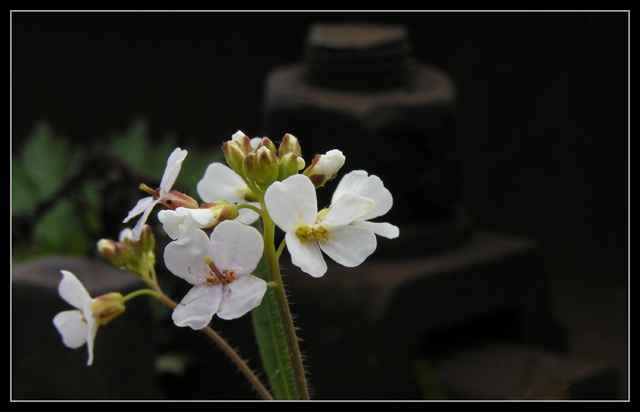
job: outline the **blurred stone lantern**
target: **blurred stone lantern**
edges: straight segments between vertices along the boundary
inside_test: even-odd
[[[412,47],[406,29],[402,26],[344,23],[340,24],[318,23],[312,26],[307,35],[303,62],[289,66],[277,68],[268,75],[265,84],[263,107],[263,118],[265,134],[276,141],[287,133],[295,135],[301,142],[304,156],[308,163],[317,154],[336,148],[344,153],[347,160],[342,172],[360,169],[379,176],[394,196],[394,206],[384,219],[400,227],[401,238],[388,243],[383,241],[377,255],[392,252],[395,257],[398,252],[420,254],[431,249],[454,245],[467,236],[470,226],[468,214],[458,202],[458,164],[454,113],[455,91],[453,83],[445,73],[415,60],[412,56]],[[318,192],[321,207],[329,204],[332,188]]]

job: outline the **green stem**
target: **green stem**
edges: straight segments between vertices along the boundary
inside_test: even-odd
[[[123,297],[123,303],[125,303],[130,300],[136,297],[143,295],[149,295],[157,298],[160,299],[160,294],[154,290],[148,289],[141,289],[130,293]]]
[[[273,396],[258,378],[247,364],[231,346],[218,334],[209,326],[207,326],[201,330],[208,336],[224,351],[251,383],[259,394],[264,400],[274,400]],[[157,284],[151,286],[155,289],[153,290],[147,289],[147,293],[154,296],[169,308],[174,309],[177,307],[177,303],[164,295]],[[128,298],[135,297],[130,295],[136,294],[140,295],[145,290],[141,290],[126,296]]]
[[[283,251],[286,244],[286,241],[283,239],[276,253],[276,258],[279,259]]]
[[[277,284],[272,288],[276,299],[289,354],[298,400],[310,400],[308,389],[301,353],[299,348],[298,341],[280,271],[278,255],[275,249],[275,224],[271,219],[268,213],[264,213],[263,219],[264,225],[264,240],[265,250],[264,250],[267,266],[271,280]]]

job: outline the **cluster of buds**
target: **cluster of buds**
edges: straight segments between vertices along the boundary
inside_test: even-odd
[[[142,228],[138,241],[133,237],[131,229],[127,228],[121,231],[118,242],[111,239],[101,239],[97,244],[98,253],[115,266],[129,271],[143,277],[149,272],[149,268],[155,264],[155,256],[154,252],[155,244],[155,238],[152,230],[150,226],[145,224]]]
[[[253,185],[255,189],[264,192],[269,185],[276,181],[281,181],[292,175],[296,174],[306,166],[301,154],[301,149],[297,138],[290,134],[286,134],[278,147],[267,137],[252,139],[239,130],[233,135],[231,140],[223,143],[223,149],[227,163],[237,174],[245,178]]]

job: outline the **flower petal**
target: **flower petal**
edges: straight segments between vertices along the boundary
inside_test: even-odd
[[[206,203],[224,200],[230,203],[237,203],[243,201],[244,199],[241,189],[247,186],[240,176],[227,166],[221,163],[212,163],[207,168],[203,177],[197,184],[197,191],[201,199]]]
[[[199,330],[207,326],[218,309],[221,300],[222,292],[222,288],[221,284],[215,285],[211,285],[207,283],[201,283],[192,288],[173,311],[172,318],[176,326],[183,327],[188,326],[195,330]]]
[[[83,311],[88,308],[91,301],[91,297],[83,285],[74,274],[66,270],[61,270],[63,277],[58,288],[59,295],[68,303],[74,307]]]
[[[391,208],[393,204],[393,199],[391,193],[385,188],[381,179],[375,175],[367,176],[367,172],[361,170],[357,170],[349,173],[343,177],[335,191],[332,198],[332,203],[338,199],[345,193],[352,193],[372,199],[375,203],[375,209],[368,215],[360,219],[371,219],[386,214]]]
[[[176,148],[171,154],[168,159],[167,164],[160,185],[161,190],[163,190],[167,192],[170,191],[177,178],[178,175],[181,169],[182,163],[187,155],[187,151]]]
[[[99,324],[94,321],[90,321],[88,327],[86,340],[87,340],[88,359],[87,364],[88,366],[92,365],[94,357],[94,344],[95,338]]]
[[[211,249],[212,253],[211,257],[216,266],[221,270],[231,270],[235,272],[239,275],[250,274],[255,270],[263,252],[264,244],[262,236],[258,230],[251,226],[247,226],[236,221],[229,220],[221,222],[213,231],[211,235]]]
[[[371,230],[374,234],[385,237],[391,239],[397,238],[399,235],[399,228],[389,223],[383,222],[373,222],[360,220],[352,223],[352,225],[364,228]]]
[[[249,225],[255,222],[259,217],[257,213],[252,210],[243,208],[238,210],[238,216],[235,220],[244,224]],[[252,205],[260,209],[260,204],[257,202],[244,202],[244,203]]]
[[[377,240],[374,233],[367,229],[355,226],[348,225],[328,226],[328,240],[319,242],[320,249],[335,261],[340,264],[347,267],[354,267],[359,265],[370,255],[375,251],[377,244]]]
[[[163,224],[163,228],[169,237],[174,240],[181,236],[191,227],[191,223],[188,219],[189,209],[183,207],[179,207],[175,210],[161,210],[158,214],[158,220]]]
[[[128,213],[127,217],[123,221],[123,223],[126,223],[134,217],[146,211],[154,201],[153,197],[146,197],[139,200],[138,201],[132,210]]]
[[[316,242],[308,241],[304,241],[297,237],[294,232],[287,232],[285,237],[287,248],[291,256],[292,263],[297,266],[303,271],[314,277],[321,277],[327,272],[327,266],[322,255],[320,248]]]
[[[210,271],[209,266],[205,263],[204,258],[212,255],[209,238],[204,231],[197,229],[189,229],[183,236],[167,245],[164,252],[164,258],[166,267],[175,275],[194,285],[204,282]]]
[[[217,221],[217,215],[210,209],[187,209],[188,217],[189,222],[196,228],[209,228],[214,225]]]
[[[338,198],[347,193],[358,193],[357,191],[363,181],[367,179],[368,175],[367,171],[359,170],[355,170],[346,174],[342,177],[335,190],[332,197],[332,203],[334,203]]]
[[[132,230],[132,238],[136,241],[139,241],[142,229],[155,205],[161,200],[157,199],[149,203],[147,207],[144,211],[142,215]]]
[[[317,215],[317,199],[314,185],[308,177],[297,174],[289,177],[281,182],[274,182],[267,190],[265,194],[265,204],[273,221],[283,230],[286,232],[293,230],[299,225],[314,225]]]
[[[330,210],[322,221],[322,225],[346,225],[364,216],[367,216],[375,207],[375,203],[369,198],[350,193],[347,193],[342,196],[334,203],[331,206]]]
[[[230,293],[221,302],[217,313],[218,317],[228,320],[239,318],[260,304],[267,289],[266,282],[258,277],[251,275],[247,275],[239,278],[226,286]]]
[[[53,322],[58,331],[61,335],[65,346],[75,349],[83,345],[87,342],[87,334],[89,326],[84,320],[81,311],[77,310],[69,310],[58,313],[54,318]]]

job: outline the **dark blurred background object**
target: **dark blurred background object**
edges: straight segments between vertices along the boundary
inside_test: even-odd
[[[37,122],[45,121],[72,146],[90,146],[127,127],[141,116],[148,120],[151,137],[174,133],[181,145],[191,150],[217,148],[239,128],[252,137],[267,134],[261,110],[265,79],[274,68],[302,61],[306,36],[311,25],[318,22],[361,22],[400,25],[407,29],[415,59],[437,68],[454,80],[456,91],[455,116],[457,147],[459,201],[470,210],[476,228],[538,239],[549,259],[553,310],[568,329],[572,357],[611,361],[625,368],[628,362],[629,191],[629,13],[625,12],[343,12],[321,13],[275,12],[124,12],[12,12],[12,155],[18,155]],[[299,138],[304,149],[305,136],[295,130],[287,130]],[[622,397],[627,398],[627,381],[622,381]],[[390,152],[398,150],[395,142],[388,142]],[[276,141],[283,136],[268,136]]]

